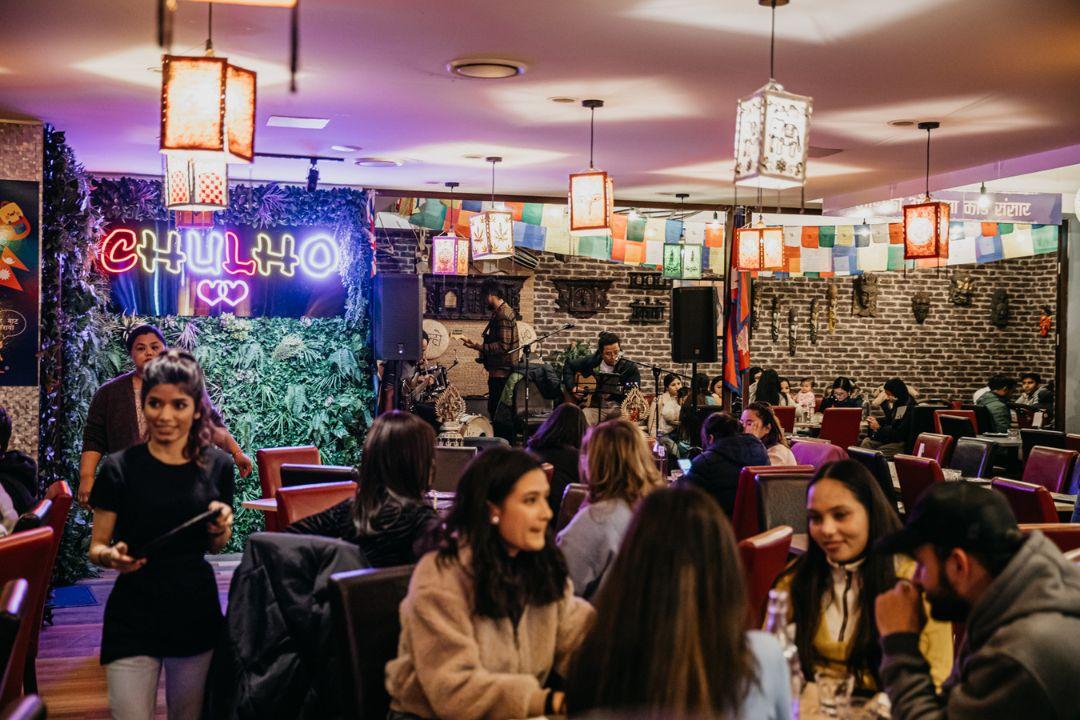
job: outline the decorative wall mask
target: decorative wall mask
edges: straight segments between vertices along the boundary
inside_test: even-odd
[[[826,292],[826,306],[828,333],[833,334],[836,328],[837,320],[836,306],[837,302],[837,286],[834,284],[828,284]]]
[[[774,296],[771,300],[770,309],[770,337],[773,342],[778,342],[780,337],[779,320],[779,302],[778,298]]]
[[[812,345],[817,345],[818,339],[818,308],[819,300],[815,298],[816,299],[811,300],[808,328],[809,339]]]
[[[632,324],[663,324],[666,322],[665,317],[665,312],[666,304],[659,299],[652,301],[646,299],[642,301],[635,301],[630,304],[631,313],[629,321]]]
[[[854,278],[853,283],[852,308],[852,315],[863,317],[876,317],[876,313],[879,290],[877,275],[865,274]]]
[[[791,357],[795,357],[797,342],[796,311],[794,308],[790,308],[788,312],[788,350]]]
[[[1003,329],[1008,326],[1010,317],[1010,297],[1008,291],[1003,289],[999,289],[994,291],[991,301],[990,322],[999,329]]]
[[[1041,337],[1046,338],[1050,333],[1053,321],[1052,312],[1049,306],[1044,305],[1040,307],[1042,312],[1039,322],[1039,333]]]
[[[929,293],[925,292],[916,292],[912,297],[911,301],[913,314],[917,323],[923,324],[929,315],[931,300]]]
[[[954,271],[950,278],[949,301],[956,306],[970,307],[973,303],[973,297],[975,281],[971,275],[965,272]]]

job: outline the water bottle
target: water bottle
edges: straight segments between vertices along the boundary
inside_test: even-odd
[[[780,644],[783,655],[788,664],[790,684],[792,694],[791,715],[793,719],[797,720],[799,716],[801,694],[805,685],[805,679],[803,675],[797,647],[788,631],[789,594],[786,590],[774,590],[769,591],[767,610],[766,631],[774,636]]]

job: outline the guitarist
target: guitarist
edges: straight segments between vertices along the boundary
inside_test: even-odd
[[[515,359],[509,351],[516,349],[519,343],[516,313],[505,300],[503,288],[495,281],[487,280],[481,286],[481,294],[487,305],[492,311],[492,315],[482,335],[482,342],[478,343],[470,339],[462,339],[463,344],[468,348],[479,351],[480,355],[477,361],[483,363],[485,369],[488,373],[488,412],[494,426],[499,401],[513,368]]]
[[[594,354],[568,362],[564,365],[563,376],[564,387],[579,403],[589,392],[583,384],[581,380],[593,377],[597,372],[618,374],[623,392],[616,394],[601,393],[597,388],[591,393],[590,410],[596,410],[592,413],[587,411],[587,415],[595,415],[597,422],[618,416],[620,412],[620,405],[629,387],[640,385],[640,374],[637,366],[621,357],[621,348],[620,339],[616,334],[604,331],[599,334],[597,349]]]

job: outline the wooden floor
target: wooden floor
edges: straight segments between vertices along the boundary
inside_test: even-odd
[[[54,610],[54,624],[42,629],[37,668],[39,692],[47,707],[49,718],[109,718],[105,670],[99,663],[102,622],[105,604],[116,577],[115,572],[109,571],[99,578],[78,583],[88,587],[99,602],[94,606],[59,609]],[[221,555],[212,558],[223,608],[234,568],[239,562],[239,555]],[[166,718],[163,682],[159,689],[156,718]]]

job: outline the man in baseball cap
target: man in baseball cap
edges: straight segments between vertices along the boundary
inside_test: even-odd
[[[927,718],[1033,719],[1075,717],[1080,705],[1080,570],[1065,559],[1059,549],[1038,531],[1023,535],[1004,497],[997,492],[966,482],[935,483],[912,508],[904,528],[878,541],[875,552],[911,554],[919,563],[912,582],[902,581],[876,599],[875,614],[883,649],[881,677],[893,705],[893,718]],[[933,619],[961,624],[964,632],[952,673],[938,694],[918,645],[923,622],[921,595],[925,595]]]

